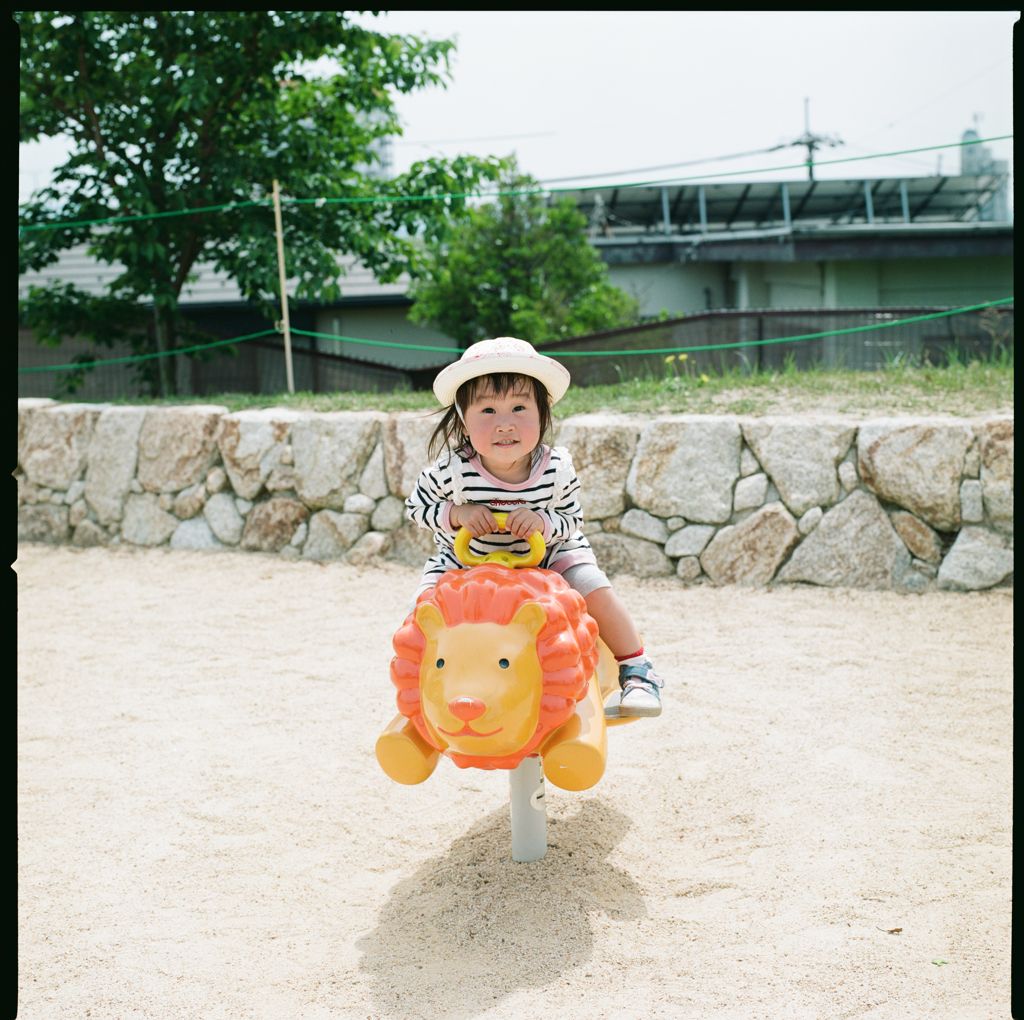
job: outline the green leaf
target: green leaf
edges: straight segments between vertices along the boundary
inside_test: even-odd
[[[289,276],[301,279],[301,298],[327,302],[338,296],[339,255],[354,254],[384,281],[420,272],[421,257],[412,238],[443,239],[465,213],[464,201],[441,198],[446,192],[473,192],[502,169],[498,159],[427,160],[389,182],[370,175],[379,139],[400,133],[393,95],[444,82],[454,42],[379,33],[352,24],[338,11],[60,12],[29,11],[16,14],[21,37],[20,138],[27,139],[63,134],[73,139],[73,150],[50,186],[20,209],[21,225],[87,221],[235,204],[222,211],[21,233],[18,271],[52,266],[65,249],[85,243],[99,262],[124,268],[96,304],[80,292],[32,292],[25,310],[50,344],[73,332],[102,346],[118,330],[147,354],[157,350],[151,305],[158,304],[168,348],[175,349],[191,327],[178,308],[179,293],[199,262],[211,262],[235,280],[252,306],[272,321],[279,315],[273,214],[269,205],[246,204],[268,194],[275,178],[288,198],[380,198],[364,204],[285,205],[283,216]],[[327,79],[306,79],[297,67],[321,57],[334,58],[340,71]],[[139,370],[155,389],[172,384],[173,372],[161,374],[156,358]],[[393,203],[389,196],[439,196],[429,201]]]
[[[535,344],[605,329],[631,325],[638,321],[638,302],[608,281],[606,268],[586,238],[586,220],[571,200],[565,199],[548,206],[539,194],[506,194],[482,208],[469,210],[462,221],[452,224],[445,233],[428,239],[427,251],[421,261],[421,277],[412,290],[415,301],[409,318],[435,326],[467,345],[485,337],[513,335]],[[527,192],[538,189],[533,178],[519,174],[513,157],[500,162],[502,192]]]

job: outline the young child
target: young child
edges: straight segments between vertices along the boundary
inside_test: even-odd
[[[583,516],[578,497],[580,486],[567,450],[541,444],[551,420],[550,406],[563,396],[570,382],[569,372],[554,360],[538,354],[528,342],[504,336],[474,344],[438,374],[432,389],[446,410],[432,436],[428,452],[434,464],[422,472],[406,505],[407,518],[432,531],[439,553],[427,560],[416,597],[433,587],[445,571],[466,568],[454,555],[454,538],[463,526],[471,534],[470,551],[482,557],[500,548],[521,556],[529,551],[529,536],[540,530],[547,548],[540,567],[556,571],[583,597],[601,635],[619,664],[619,682],[622,689],[620,712],[626,716],[655,716],[661,713],[660,689],[665,682],[656,674],[627,611],[598,565],[592,549],[580,530]],[[500,531],[493,512],[507,512],[506,530]]]

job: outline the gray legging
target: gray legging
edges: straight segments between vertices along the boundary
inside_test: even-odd
[[[594,564],[584,563],[566,568],[561,574],[568,585],[579,593],[584,598],[593,591],[605,587],[612,587],[605,573]],[[417,596],[434,585],[420,586],[409,605],[408,612],[412,612],[415,607]]]

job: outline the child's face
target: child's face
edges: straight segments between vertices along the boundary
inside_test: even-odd
[[[484,382],[465,412],[465,421],[471,443],[488,469],[496,467],[501,471],[508,471],[533,452],[540,442],[540,412],[531,388],[522,386],[501,396],[495,395],[489,383]]]

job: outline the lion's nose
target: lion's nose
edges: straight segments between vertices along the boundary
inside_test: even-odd
[[[481,701],[471,697],[465,696],[456,698],[449,702],[448,709],[455,717],[465,722],[469,722],[482,716],[486,710],[486,705]]]

